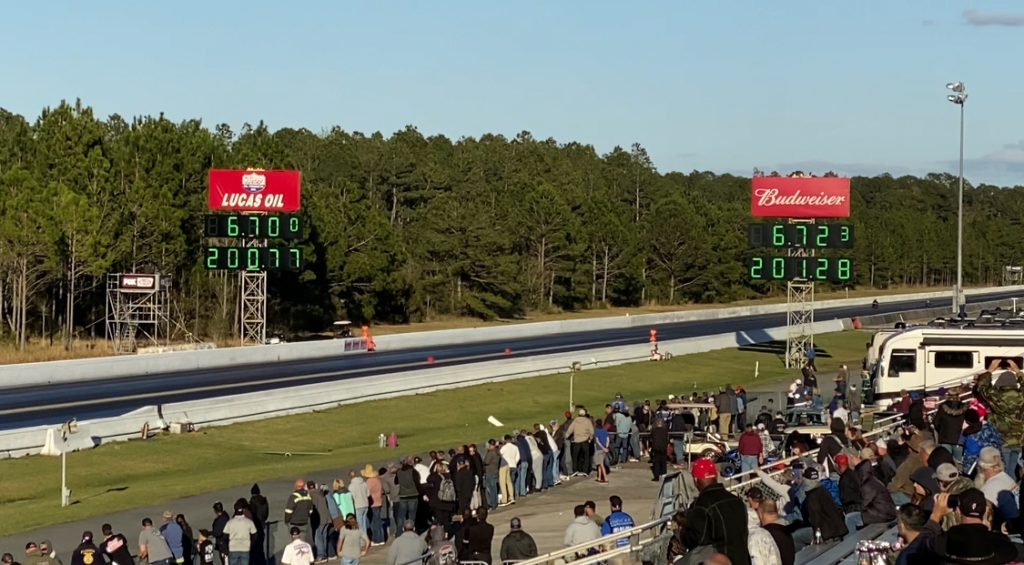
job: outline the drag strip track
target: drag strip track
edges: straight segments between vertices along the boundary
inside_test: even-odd
[[[453,344],[426,348],[378,352],[301,361],[232,367],[186,372],[4,389],[0,393],[0,430],[59,423],[73,416],[81,420],[119,415],[144,406],[263,391],[426,368],[428,356],[433,358],[433,368],[503,359],[509,355],[521,357],[580,351],[581,361],[586,361],[586,350],[648,343],[648,327],[556,334],[510,340]],[[780,313],[657,325],[658,337],[663,341],[737,332],[755,332],[764,328],[786,325],[786,313]],[[884,303],[875,311],[867,302],[863,306],[820,309],[815,312],[816,319],[821,320],[897,312],[925,307],[923,300]],[[1019,295],[1019,291],[970,296],[970,302],[1000,300]]]

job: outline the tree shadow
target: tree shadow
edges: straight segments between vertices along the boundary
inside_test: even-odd
[[[786,341],[782,340],[772,340],[768,341],[740,346],[737,350],[742,351],[769,354],[773,355],[783,363],[785,362],[785,358],[787,347]],[[832,355],[825,349],[819,346],[815,346],[815,350],[817,358],[831,359]]]

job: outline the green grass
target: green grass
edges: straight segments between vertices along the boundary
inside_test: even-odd
[[[569,375],[552,375],[406,397],[368,402],[321,412],[204,429],[194,434],[108,444],[93,450],[68,455],[69,482],[78,503],[61,510],[54,495],[60,483],[60,459],[36,456],[0,461],[0,536],[257,481],[393,459],[399,454],[377,448],[378,433],[398,433],[401,453],[416,453],[467,442],[482,442],[512,429],[557,417],[567,408]],[[583,371],[575,377],[575,400],[597,411],[619,391],[630,401],[663,398],[668,394],[707,390],[725,383],[752,385],[754,363],[760,361],[759,386],[795,375],[786,371],[777,355],[734,350],[725,350],[679,357],[660,363],[647,362]],[[833,358],[819,357],[819,368],[826,375],[842,363],[858,367],[866,337],[859,331],[818,336],[815,343]],[[262,454],[266,451],[329,452],[327,456],[282,457]],[[490,426],[485,420],[492,414],[508,427],[501,429]]]

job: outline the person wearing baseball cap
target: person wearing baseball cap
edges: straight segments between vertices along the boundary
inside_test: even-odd
[[[860,501],[859,520],[851,519],[852,514],[847,516],[848,530],[851,524],[857,527],[878,523],[888,523],[897,518],[897,510],[892,498],[883,483],[878,479],[872,459],[873,451],[869,448],[864,448],[860,452],[852,451],[848,454],[853,470],[859,486]]]
[[[798,547],[805,545],[810,545],[814,538],[814,530],[820,530],[822,539],[826,541],[834,539],[840,539],[849,533],[843,513],[828,490],[821,485],[822,473],[816,466],[808,466],[803,472],[802,477],[806,494],[801,509],[801,513],[809,527],[802,528],[794,532],[794,541]]]
[[[929,545],[932,552],[944,559],[946,563],[985,565],[1005,564],[1015,560],[1018,554],[1017,546],[1001,533],[993,532],[988,525],[989,505],[984,494],[977,489],[971,488],[959,494],[955,510],[950,509],[949,493],[941,493],[935,497],[935,506],[926,527],[934,533],[938,531],[943,516],[952,512],[959,514],[962,523],[952,527],[947,531],[937,535]]]
[[[747,511],[746,506],[742,500],[725,489],[718,481],[718,468],[710,459],[700,458],[693,463],[691,470],[699,494],[687,512],[687,521],[682,533],[683,544],[690,549],[705,545],[712,545],[717,551],[727,555],[733,565],[750,565],[751,561],[748,546]]]
[[[502,562],[528,560],[538,556],[538,550],[534,538],[522,529],[522,520],[518,517],[513,517],[510,522],[510,531],[502,540],[500,550],[500,558]]]

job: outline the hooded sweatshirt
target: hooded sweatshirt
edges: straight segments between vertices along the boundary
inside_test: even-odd
[[[563,540],[566,547],[571,547],[598,539],[601,537],[600,529],[597,524],[585,516],[578,516],[570,524],[567,529]]]
[[[937,482],[933,475],[934,473],[930,467],[925,466],[917,469],[911,474],[911,479],[912,483],[919,485],[926,491],[925,497],[917,503],[925,512],[930,513],[934,507],[934,495],[939,492],[939,487]]]

